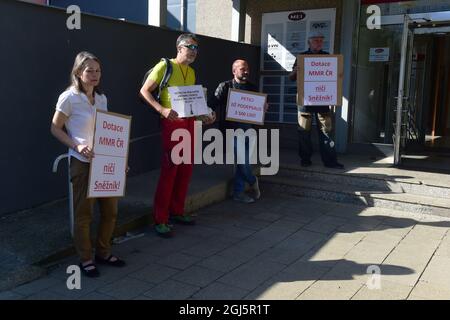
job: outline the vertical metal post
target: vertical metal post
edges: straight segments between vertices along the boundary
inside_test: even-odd
[[[74,232],[74,207],[73,190],[73,186],[71,181],[70,168],[70,156],[68,156],[68,181],[69,201],[69,215],[70,222],[69,220],[70,226],[70,231],[73,238]]]
[[[73,186],[71,182],[70,171],[70,157],[68,153],[60,155],[56,158],[53,164],[53,173],[57,172],[58,165],[60,160],[67,158],[68,168],[68,176],[69,206],[69,217],[70,231],[73,238],[74,228],[74,216],[73,195]]]
[[[410,19],[408,15],[405,15],[404,18],[403,30],[401,48],[401,55],[400,68],[399,81],[397,102],[396,123],[395,133],[394,150],[394,165],[399,165],[401,162],[401,156],[400,152],[401,146],[402,117],[405,88],[404,86],[405,84],[407,52],[408,48],[408,36]]]
[[[187,31],[187,9],[188,3],[187,5],[187,0],[181,0],[180,7],[181,12],[180,15],[180,30],[183,31]]]

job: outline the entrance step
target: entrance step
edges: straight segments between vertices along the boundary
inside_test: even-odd
[[[375,173],[360,173],[324,171],[308,169],[304,169],[298,166],[292,165],[280,165],[280,173],[276,176],[294,177],[300,180],[312,180],[316,182],[321,182],[333,185],[348,185],[362,188],[360,191],[376,191],[381,192],[404,193],[421,196],[428,196],[437,198],[450,199],[450,185],[444,184],[437,185],[439,181],[433,182],[400,175],[391,175]]]
[[[450,188],[425,185],[417,183],[383,179],[367,176],[357,176],[347,173],[327,173],[281,167],[277,176],[264,176],[260,178],[263,190],[271,192],[338,202],[373,207],[379,207],[416,213],[450,217]]]

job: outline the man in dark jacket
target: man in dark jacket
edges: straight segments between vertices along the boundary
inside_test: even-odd
[[[226,121],[226,107],[229,89],[235,89],[258,92],[258,88],[253,84],[248,81],[249,73],[249,68],[248,63],[244,60],[236,60],[232,66],[233,79],[220,83],[215,91],[214,100],[211,106],[215,109],[222,130],[227,129],[241,129],[245,131],[253,127],[251,124],[246,123]],[[235,172],[233,192],[233,200],[246,203],[253,203],[255,200],[260,198],[260,191],[257,177],[253,174],[251,166],[249,162],[249,141],[245,138],[245,164],[237,164]],[[244,191],[246,182],[250,185],[253,197],[248,196]],[[234,153],[236,158],[238,148],[237,138],[235,135],[234,140]]]
[[[298,106],[299,140],[299,155],[301,159],[301,165],[305,167],[312,165],[311,158],[312,154],[311,129],[312,117],[315,116],[318,131],[321,157],[325,167],[341,169],[345,167],[339,163],[338,164],[334,141],[331,139],[332,125],[332,113],[329,106]],[[322,50],[323,46],[324,36],[319,32],[312,32],[308,38],[309,49],[301,54],[330,54],[327,52]],[[297,59],[294,64],[292,72],[289,75],[290,80],[295,81],[297,80]]]

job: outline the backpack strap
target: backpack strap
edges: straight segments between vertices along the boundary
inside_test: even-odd
[[[172,66],[169,59],[167,58],[162,58],[161,61],[164,61],[166,66],[163,77],[159,86],[157,96],[157,100],[159,101],[162,89],[163,89],[168,86],[168,82],[172,74]]]

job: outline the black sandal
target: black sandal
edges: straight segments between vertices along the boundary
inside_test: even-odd
[[[123,267],[127,264],[124,261],[115,256],[111,255],[105,259],[98,256],[95,256],[95,261],[100,264],[103,264],[116,267]],[[117,259],[115,261],[111,261],[111,260],[113,257]]]
[[[86,264],[88,265],[84,265],[81,263],[80,262],[79,266],[84,275],[88,277],[99,277],[100,275],[100,274],[97,267],[92,263]],[[92,267],[94,268],[89,268]]]

